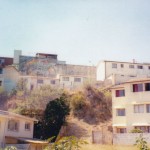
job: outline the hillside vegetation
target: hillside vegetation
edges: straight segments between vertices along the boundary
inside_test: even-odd
[[[41,129],[44,130],[44,124],[47,124],[44,119],[46,115],[50,116],[53,115],[52,112],[60,112],[58,111],[59,106],[61,109],[61,105],[59,102],[60,98],[61,100],[62,95],[65,95],[64,99],[67,107],[67,109],[71,111],[63,114],[68,116],[69,113],[70,118],[75,118],[80,121],[84,122],[88,125],[93,125],[91,126],[99,125],[108,122],[110,123],[112,112],[111,113],[112,108],[111,95],[110,91],[105,91],[101,89],[96,88],[90,85],[85,86],[82,90],[78,91],[67,91],[62,89],[54,88],[53,88],[49,86],[41,86],[40,88],[30,91],[27,90],[25,83],[22,79],[18,84],[17,88],[12,91],[9,97],[5,102],[7,105],[7,109],[14,112],[31,117],[33,117],[37,118],[40,122],[40,124],[39,124]],[[45,110],[50,103],[50,102],[55,101],[58,106],[54,105],[51,109],[51,111],[47,111],[45,114]],[[57,124],[56,120],[58,120],[59,122],[58,116],[59,118],[59,113],[56,115],[57,119],[53,117],[53,121],[52,119],[51,122],[55,122]],[[64,115],[62,123],[61,124],[68,121],[69,120],[64,120],[66,118]],[[72,133],[71,128],[70,123],[69,126],[70,130]],[[58,129],[57,127],[57,131],[59,131],[60,127],[60,124]],[[52,133],[48,135],[52,136],[53,134]],[[47,130],[51,131],[51,128]],[[55,136],[57,136],[56,133],[55,131]],[[47,135],[44,137],[48,137],[49,136]],[[66,109],[63,110],[66,111]],[[91,128],[90,126],[88,127]],[[39,138],[39,133],[38,136]]]

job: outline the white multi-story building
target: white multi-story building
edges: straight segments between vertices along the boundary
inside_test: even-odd
[[[134,79],[127,81],[122,84],[112,87],[112,98],[113,122],[113,132],[116,133],[129,133],[132,129],[137,128],[149,133],[150,133],[150,78],[142,78],[140,79]]]
[[[112,81],[112,84],[118,84],[128,80],[132,78],[143,77],[150,77],[150,63],[144,63],[128,62],[110,61],[100,61],[98,65],[97,66],[97,80],[99,81],[103,81],[109,79]]]

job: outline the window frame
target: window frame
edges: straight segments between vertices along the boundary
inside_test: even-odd
[[[8,126],[7,127],[8,131],[18,132],[19,130],[19,121],[14,119],[10,119],[9,121],[8,119]]]
[[[146,91],[150,91],[150,82],[146,82],[148,83],[144,83],[145,92]]]
[[[37,84],[43,84],[44,83],[43,79],[37,79]],[[40,82],[39,83],[39,81],[40,81]]]
[[[138,70],[139,69],[143,69],[143,66],[141,65],[137,65]]]
[[[117,68],[117,63],[112,63],[112,68]]]
[[[134,83],[136,84],[132,84],[132,91],[135,92],[143,92],[144,88],[143,87],[143,83]],[[140,88],[140,86],[141,86],[141,87]]]
[[[65,81],[69,81],[70,80],[69,77],[62,77],[62,80]]]
[[[129,67],[130,69],[134,69],[135,67],[133,64],[129,64]]]
[[[144,113],[144,104],[134,104],[134,113],[138,114],[138,113]],[[140,108],[140,107],[142,107]],[[142,109],[141,109],[142,108]],[[141,111],[142,110],[142,111]]]
[[[25,131],[31,131],[31,123],[29,122],[25,122]]]
[[[125,95],[125,89],[120,89],[122,90],[115,90],[115,96],[118,97],[124,97]],[[122,94],[122,92],[123,92],[123,93]]]
[[[79,82],[80,83],[81,82],[81,78],[77,77],[75,77],[74,80],[74,82]],[[79,79],[79,80],[78,81],[78,79]]]
[[[117,109],[116,110],[116,116],[122,116],[120,117],[125,116],[126,116],[126,112],[125,108],[119,108]]]
[[[120,64],[120,67],[123,68],[124,68],[124,64]]]
[[[127,133],[127,129],[123,127],[123,128],[118,127],[116,128],[117,132],[118,133],[122,133],[120,134]]]
[[[146,113],[150,113],[150,104],[146,104]]]

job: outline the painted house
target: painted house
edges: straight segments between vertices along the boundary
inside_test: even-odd
[[[34,122],[38,120],[31,118],[17,114],[6,111],[4,111],[0,110],[0,147],[3,147],[8,144],[14,145],[12,144],[27,144],[31,147],[28,149],[35,150],[41,150],[47,143],[48,142],[37,140],[38,139],[33,139],[33,136]]]
[[[100,61],[97,66],[97,80],[99,81],[103,81],[109,79],[112,81],[112,84],[119,84],[128,80],[133,79],[131,78],[146,77],[150,77],[150,63],[138,63],[134,61],[132,62],[127,62],[115,61],[111,61],[103,60],[105,61]]]
[[[111,88],[112,92],[112,100],[113,120],[113,132],[116,133],[129,133],[132,129],[136,129],[137,128],[141,130],[146,133],[150,133],[150,78],[139,78],[137,79],[133,79],[125,82],[119,85],[117,85]]]

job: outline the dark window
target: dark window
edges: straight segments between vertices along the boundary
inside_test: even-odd
[[[0,74],[3,74],[3,70],[4,69],[0,68]]]
[[[42,79],[38,79],[37,82],[37,83],[42,84],[43,84],[43,80]]]
[[[138,69],[143,69],[143,66],[139,66],[141,65],[137,66]]]
[[[133,84],[133,92],[138,92],[143,91],[143,84]]]
[[[116,90],[116,97],[121,97],[125,96],[125,90]]]
[[[145,91],[150,91],[150,83],[145,83]]]
[[[116,115],[119,116],[125,116],[125,109],[124,108],[122,109],[117,109],[116,111]]]
[[[28,130],[29,131],[31,127],[30,123],[25,123],[25,130]]]
[[[121,68],[124,68],[124,64],[121,64]]]
[[[146,104],[146,112],[149,113],[150,113],[150,104]]]
[[[81,78],[74,78],[74,82],[81,82]]]
[[[51,80],[51,84],[55,84],[55,80]]]
[[[0,86],[2,86],[2,81],[0,81]]]
[[[30,90],[33,90],[34,86],[32,83],[30,86]]]
[[[148,66],[148,69],[150,69],[150,66]]]
[[[129,68],[134,68],[134,65],[129,65]]]
[[[112,68],[117,68],[117,64],[116,63],[112,63]]]
[[[126,128],[117,128],[117,133],[126,133]]]

